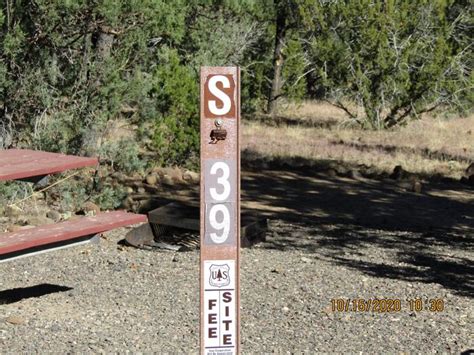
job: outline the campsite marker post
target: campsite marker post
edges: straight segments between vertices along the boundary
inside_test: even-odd
[[[201,353],[213,355],[224,354],[238,354],[240,349],[240,317],[239,313],[240,299],[239,288],[240,222],[240,70],[236,67],[202,67],[200,75],[201,155],[200,212],[200,233],[201,237],[200,248],[200,286],[201,322],[200,327]]]

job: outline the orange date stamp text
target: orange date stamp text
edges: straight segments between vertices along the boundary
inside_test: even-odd
[[[444,300],[440,298],[427,299],[417,298],[407,299],[403,301],[401,299],[393,298],[386,298],[380,299],[376,298],[372,299],[356,298],[352,299],[348,298],[338,298],[336,299],[331,299],[331,308],[333,312],[364,312],[391,313],[400,312],[406,310],[412,312],[419,312],[423,311],[432,312],[441,312],[445,310]]]

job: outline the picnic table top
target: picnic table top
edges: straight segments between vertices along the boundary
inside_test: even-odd
[[[41,151],[22,149],[8,149],[6,150],[0,150],[0,181],[19,179],[46,175],[61,172],[66,170],[90,166],[96,166],[98,163],[98,159],[94,157],[81,157]]]

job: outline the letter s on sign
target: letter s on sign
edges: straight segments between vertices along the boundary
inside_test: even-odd
[[[215,75],[210,78],[208,84],[209,90],[214,96],[222,101],[222,107],[218,108],[215,100],[208,100],[208,107],[211,113],[217,116],[227,115],[231,109],[232,105],[231,98],[224,92],[217,87],[218,82],[222,83],[223,88],[230,88],[230,83],[229,79],[225,76],[221,75]]]

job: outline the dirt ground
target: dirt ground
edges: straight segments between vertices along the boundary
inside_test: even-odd
[[[422,193],[409,192],[393,180],[340,177],[302,167],[268,170],[247,168],[242,175],[242,208],[270,219],[266,241],[242,252],[242,351],[247,354],[268,353],[362,352],[367,353],[459,353],[473,348],[474,271],[473,267],[474,199],[472,188],[458,183],[424,183]],[[102,353],[119,352],[196,353],[198,349],[198,276],[199,254],[196,250],[187,252],[149,251],[123,247],[118,244],[128,229],[120,229],[105,234],[99,246],[83,246],[0,264],[0,353]],[[337,299],[352,302],[386,299],[400,300],[401,309],[396,311],[332,309]],[[157,197],[197,196],[193,189],[175,194],[171,190]],[[413,310],[413,299],[423,302],[423,310]],[[434,304],[443,304],[443,309],[429,309]]]

